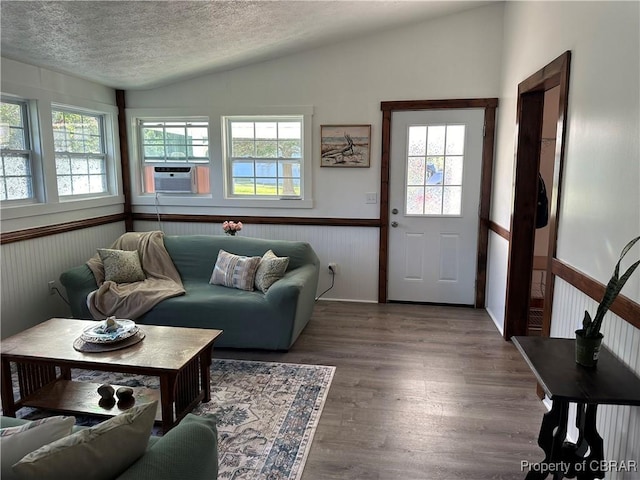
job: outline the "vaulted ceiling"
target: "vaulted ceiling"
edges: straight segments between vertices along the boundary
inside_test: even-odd
[[[299,0],[293,1],[273,0],[245,1],[24,1],[2,0],[1,5],[1,56],[84,78],[118,89],[144,89],[211,72],[222,71],[338,42],[379,31],[419,22],[491,3],[487,1],[435,1],[425,0],[383,1],[336,0],[332,1]]]

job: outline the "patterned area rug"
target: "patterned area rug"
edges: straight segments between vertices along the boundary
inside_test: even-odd
[[[211,401],[197,406],[192,413],[199,414],[214,413],[218,418],[219,444],[219,479],[250,480],[266,479],[273,480],[298,480],[301,476],[310,447],[336,367],[296,364],[214,359],[211,368]],[[149,388],[160,388],[157,378],[134,375],[110,373],[73,369],[72,378],[79,380],[130,386],[145,386]],[[21,409],[17,415],[29,418],[37,417],[39,412],[29,409]],[[78,423],[90,425],[100,422],[94,418],[78,417]]]

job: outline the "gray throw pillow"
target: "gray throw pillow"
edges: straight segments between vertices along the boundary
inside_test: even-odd
[[[275,282],[283,277],[289,264],[289,257],[277,257],[272,250],[268,250],[263,256],[257,270],[255,280],[255,287],[265,293]]]
[[[14,480],[19,478],[17,474],[13,472],[12,466],[18,462],[26,455],[50,443],[60,439],[70,434],[76,418],[72,416],[54,416],[32,421],[20,426],[4,428],[0,430],[0,452],[1,464],[0,477],[4,480]]]
[[[105,275],[105,281],[112,281],[116,283],[131,283],[145,280],[145,275],[141,265],[139,255],[137,251],[129,251],[110,249],[98,249],[98,254],[103,263]]]
[[[121,414],[103,422],[96,426],[80,430],[70,435],[42,447],[27,455],[12,468],[22,479],[45,480],[65,479],[102,480],[111,480],[121,474],[145,452],[157,411],[158,401],[133,407]]]
[[[232,254],[220,249],[209,283],[215,285],[222,285],[228,287],[250,291],[254,291],[254,282],[257,269],[262,257],[257,256],[255,257],[249,257]]]

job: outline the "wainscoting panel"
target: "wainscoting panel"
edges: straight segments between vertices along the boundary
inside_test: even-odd
[[[608,472],[606,478],[612,480],[628,480],[640,478],[640,407],[616,406],[599,406],[598,411],[598,430],[604,441],[605,460],[625,461],[634,460],[638,462],[638,472]],[[598,303],[560,278],[556,278],[555,285],[551,337],[574,338],[576,329],[580,328],[585,310],[594,315]],[[640,353],[638,347],[640,343],[640,330],[608,311],[603,322],[604,345],[640,376]],[[577,436],[577,429],[571,428],[570,435],[574,441]]]
[[[66,292],[59,282],[59,275],[68,268],[81,264],[96,253],[96,248],[110,245],[114,240],[124,232],[124,221],[7,244],[1,247],[2,262],[1,279],[1,334],[3,338],[14,334],[54,316],[71,316],[68,307],[58,295],[48,295],[48,281],[55,280],[59,290],[66,296]]]
[[[488,255],[487,276],[486,303],[486,309],[496,326],[502,336],[504,329],[507,275],[508,263],[509,241],[495,232],[489,231]]]
[[[318,295],[331,286],[331,275],[328,270],[328,262],[337,263],[337,271],[333,288],[323,295],[323,299],[332,300],[377,302],[377,295],[379,232],[378,228],[367,227],[315,226],[250,224],[244,226],[239,235],[250,237],[299,241],[305,241],[312,245],[321,262]],[[160,224],[152,221],[135,221],[134,228],[139,231],[162,230],[168,235],[196,234],[219,235],[224,234],[220,223],[205,223],[169,222]]]

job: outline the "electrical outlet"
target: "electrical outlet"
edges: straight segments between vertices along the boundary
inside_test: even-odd
[[[54,295],[55,293],[55,289],[54,291],[55,285],[55,280],[54,282],[53,280],[48,282],[48,289],[49,295]]]
[[[333,262],[330,262],[328,265],[328,270],[333,273],[336,274],[337,274],[338,267],[337,263]]]

